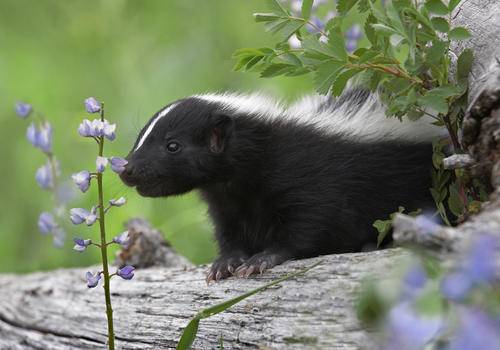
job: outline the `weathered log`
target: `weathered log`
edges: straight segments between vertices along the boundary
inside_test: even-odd
[[[289,273],[309,266],[320,259],[322,263],[303,275],[249,298],[225,312],[202,321],[193,349],[215,349],[222,337],[225,349],[303,349],[307,347],[322,349],[357,349],[367,342],[370,333],[362,328],[356,316],[355,306],[356,292],[365,276],[382,277],[398,257],[406,255],[400,248],[366,253],[334,255],[286,263],[254,278],[242,279],[232,278],[207,286],[205,282],[205,267],[179,268],[152,268],[139,270],[132,281],[112,279],[112,295],[118,349],[165,349],[175,347],[183,328],[199,310],[243,293]],[[83,276],[88,269],[68,269],[25,275],[0,275],[0,349],[89,349],[104,348],[106,340],[106,325],[103,296],[100,288],[87,289]]]

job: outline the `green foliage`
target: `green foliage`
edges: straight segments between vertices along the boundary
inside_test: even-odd
[[[379,219],[374,222],[373,225],[374,226],[378,233],[377,240],[377,247],[380,247],[381,244],[385,238],[392,228],[392,224],[393,220],[398,213],[402,213],[406,210],[405,209],[404,207],[400,206],[397,212],[392,213],[387,220],[383,220]],[[411,212],[407,214],[411,216],[417,216],[420,212],[420,210],[419,210]]]
[[[285,276],[241,295],[210,307],[204,309],[197,314],[188,324],[184,330],[176,348],[178,350],[183,350],[190,349],[192,344],[195,340],[200,321],[201,320],[213,316],[226,310],[243,300],[251,296],[267,289],[270,287],[283,282],[287,280],[298,276],[304,274],[313,268],[319,265],[322,261],[320,261],[306,268]]]
[[[451,13],[458,5],[460,1],[429,0],[424,3],[408,0],[386,1],[384,7],[376,0],[337,0],[337,11],[341,15],[330,20],[323,30],[319,28],[313,33],[305,30],[304,25],[315,26],[310,20],[311,2],[303,2],[302,17],[294,16],[276,0],[268,0],[270,13],[256,15],[256,20],[265,24],[267,30],[280,36],[274,48],[238,50],[233,56],[237,61],[235,70],[259,72],[261,77],[292,76],[312,73],[315,87],[319,94],[340,95],[351,80],[374,91],[378,91],[382,100],[386,105],[387,116],[415,120],[425,116],[433,118],[435,124],[446,128],[455,152],[462,153],[457,135],[467,103],[468,79],[473,59],[472,51],[464,50],[458,58],[456,76],[449,76],[451,62],[450,49],[451,42],[470,38],[470,32],[464,27],[452,27],[450,21]],[[456,222],[450,215],[459,219],[467,216],[470,201],[478,201],[473,184],[458,178],[458,174],[444,169],[441,164],[442,150],[447,145],[440,142],[434,168],[432,195],[436,202],[436,209],[447,224]],[[369,44],[350,53],[346,50],[344,37],[345,23],[354,9],[365,19],[364,31]],[[291,48],[286,41],[293,34],[300,40],[300,48]],[[377,223],[378,232],[387,232],[385,220]]]

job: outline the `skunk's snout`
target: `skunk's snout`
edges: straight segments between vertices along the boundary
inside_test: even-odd
[[[132,163],[129,160],[129,163],[125,166],[125,170],[119,174],[122,181],[128,186],[136,186],[138,183],[137,173],[136,166]]]

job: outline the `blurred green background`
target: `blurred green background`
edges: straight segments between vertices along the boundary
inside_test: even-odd
[[[247,91],[259,89],[288,100],[313,89],[309,77],[261,79],[254,75],[233,72],[231,54],[238,48],[271,45],[276,41],[258,24],[253,22],[252,13],[266,10],[263,0],[160,0],[138,1],[127,0],[78,1],[1,0],[0,5],[0,117],[2,180],[0,184],[2,199],[0,206],[0,272],[23,272],[93,264],[99,261],[97,248],[81,255],[71,250],[74,236],[97,238],[97,227],[69,226],[66,246],[61,249],[53,248],[51,237],[38,234],[37,219],[41,211],[52,210],[51,193],[40,190],[34,179],[35,170],[45,162],[44,155],[27,142],[24,133],[30,121],[18,118],[12,108],[16,101],[28,101],[54,124],[54,153],[60,159],[63,177],[68,178],[71,173],[85,169],[94,169],[96,144],[77,135],[77,126],[86,115],[82,100],[91,95],[106,103],[107,119],[118,124],[117,139],[106,146],[106,155],[126,155],[140,129],[153,113],[173,100],[201,92],[227,90]],[[123,223],[130,217],[144,217],[161,230],[178,251],[197,264],[207,262],[214,258],[216,250],[205,206],[195,193],[168,199],[145,199],[123,186],[116,175],[107,170],[105,174],[105,194],[109,199],[123,195],[128,199],[128,205],[111,211],[107,217],[108,237],[123,231]],[[78,196],[69,206],[89,208],[95,203],[96,194],[95,186],[88,192]]]

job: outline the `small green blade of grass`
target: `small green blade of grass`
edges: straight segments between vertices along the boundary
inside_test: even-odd
[[[196,337],[200,320],[206,318],[210,317],[226,310],[232,306],[245,299],[270,287],[278,284],[287,280],[305,273],[320,264],[323,261],[318,261],[318,262],[306,268],[285,276],[241,295],[218,304],[202,310],[190,321],[184,330],[176,348],[178,350],[186,350],[190,348]]]

